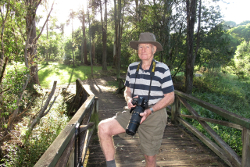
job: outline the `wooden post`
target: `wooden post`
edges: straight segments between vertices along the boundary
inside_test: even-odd
[[[95,101],[94,112],[98,113],[99,107],[98,109],[99,105],[98,97],[95,97]]]
[[[117,93],[120,94],[121,94],[123,89],[125,88],[124,84],[124,80],[126,80],[120,77],[117,78],[118,84],[118,88]]]
[[[250,157],[249,159],[250,155],[250,130],[244,127],[242,133],[243,133],[242,138],[243,142],[242,157],[242,167],[248,167],[250,163]]]
[[[181,107],[180,106],[180,101],[177,95],[175,95],[175,100],[171,107],[171,123],[174,124],[179,124],[178,120],[177,122],[177,117],[179,116]]]

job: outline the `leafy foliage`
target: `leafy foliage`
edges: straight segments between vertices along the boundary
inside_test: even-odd
[[[3,92],[2,97],[0,109],[1,113],[0,118],[3,118],[0,120],[6,120],[2,122],[1,122],[5,129],[6,128],[8,119],[9,117],[15,110],[18,106],[16,106],[16,103],[22,90],[24,84],[27,77],[28,71],[29,70],[19,63],[12,65],[12,68],[8,68],[7,72],[5,76],[1,85],[3,90],[7,90]],[[19,105],[20,108],[26,108],[30,99],[29,95],[27,91],[25,91],[23,98],[22,100],[21,98],[21,102]]]
[[[239,79],[243,79],[250,75],[250,43],[245,41],[243,41],[237,48],[235,57],[233,67],[235,73],[238,77]]]

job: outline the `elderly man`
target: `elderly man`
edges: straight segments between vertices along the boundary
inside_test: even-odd
[[[146,167],[156,167],[156,155],[158,152],[161,145],[163,135],[167,120],[166,107],[174,102],[174,89],[169,68],[166,64],[154,60],[154,55],[156,51],[162,51],[162,47],[160,43],[156,41],[154,34],[146,32],[140,34],[139,41],[130,41],[130,47],[137,50],[138,50],[138,55],[142,62],[135,62],[129,65],[126,78],[124,96],[127,103],[127,107],[130,109],[135,106],[132,103],[133,97],[137,96],[142,97],[148,101],[148,108],[145,109],[144,112],[140,113],[141,119],[138,129],[141,150],[145,157],[146,163]],[[129,109],[121,113],[117,113],[114,117],[101,121],[98,126],[98,134],[101,146],[106,159],[106,163],[108,167],[111,167],[115,166],[115,150],[112,137],[115,135],[126,132],[126,128],[130,120],[131,116]]]

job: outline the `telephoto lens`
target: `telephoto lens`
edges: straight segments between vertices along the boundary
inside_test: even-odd
[[[132,102],[133,105],[136,105],[136,107],[132,108],[130,112],[132,113],[131,118],[128,125],[126,129],[126,133],[129,135],[135,135],[136,132],[140,124],[141,118],[140,113],[143,113],[145,109],[147,106],[147,101],[142,97],[137,97],[139,98],[134,98]]]

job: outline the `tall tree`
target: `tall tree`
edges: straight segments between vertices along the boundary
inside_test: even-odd
[[[90,46],[89,53],[90,57],[91,71],[91,75],[93,78],[93,70],[92,55],[92,51],[91,53],[92,49],[91,47],[92,45],[92,40],[91,42],[92,38],[91,23],[91,19],[89,11],[89,9],[87,9],[87,13],[89,26],[89,40]]]
[[[117,61],[116,61],[117,59],[117,39],[118,29],[117,31],[118,25],[117,11],[117,7],[116,7],[117,5],[116,0],[114,0],[114,26],[115,24],[114,38],[113,53],[113,65],[116,69]]]
[[[121,35],[122,31],[121,33],[122,29],[121,14],[121,0],[118,0],[118,26],[117,41],[117,48],[118,46],[117,51],[117,77],[120,77],[120,67],[121,51],[121,41],[122,33]]]
[[[101,14],[102,30],[102,37],[103,49],[102,47],[103,52],[102,57],[102,69],[103,71],[107,71],[107,0],[104,0],[105,8],[104,16],[104,20],[103,22],[102,9],[102,1],[100,1],[100,8]]]
[[[73,63],[73,67],[75,67],[75,55],[74,50],[75,46],[74,35],[74,23],[73,25],[74,21],[74,20],[77,14],[76,13],[76,12],[71,9],[69,16],[69,19],[67,21],[67,25],[69,25],[71,21],[72,31],[72,49]]]
[[[186,62],[185,81],[185,88],[186,93],[190,94],[192,93],[193,83],[194,62],[195,58],[193,53],[194,43],[194,28],[196,17],[197,0],[186,0],[187,18],[187,57]]]
[[[87,47],[85,27],[85,14],[83,6],[81,10],[80,11],[78,19],[79,17],[79,19],[82,24],[82,35],[83,33],[82,38],[81,53],[81,63],[88,64],[87,61]]]

